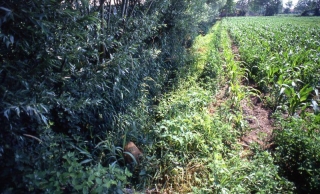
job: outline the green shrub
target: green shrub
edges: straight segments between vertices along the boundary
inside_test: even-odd
[[[133,173],[131,179],[121,156],[123,147],[127,141],[133,140],[140,145],[154,144],[152,126],[154,122],[154,103],[175,78],[175,71],[186,64],[187,50],[198,31],[198,23],[210,21],[209,14],[199,14],[204,7],[212,13],[217,9],[215,4],[205,0],[197,1],[160,1],[148,0],[144,3],[140,0],[116,1],[107,0],[99,1],[80,0],[82,1],[42,0],[27,1],[21,0],[9,0],[0,2],[0,89],[1,97],[0,108],[1,112],[0,119],[2,126],[0,133],[0,178],[1,182],[0,191],[25,192],[62,192],[63,188],[71,192],[115,192],[119,189],[124,188],[126,183],[137,176]],[[93,171],[101,174],[90,178]],[[155,162],[149,156],[150,167]],[[151,180],[150,175],[140,182]],[[89,180],[80,184],[79,179]],[[105,2],[104,6],[100,6],[98,2]],[[111,2],[115,2],[115,6],[111,7]],[[145,172],[152,172],[145,168]],[[133,183],[140,184],[138,180]]]
[[[304,119],[293,117],[286,119],[280,119],[279,124],[280,129],[275,131],[275,142],[277,146],[275,153],[275,162],[281,167],[281,171],[287,178],[295,183],[299,192],[315,193],[320,191],[320,146],[319,142],[320,138],[319,129],[320,119],[319,115],[309,115]]]

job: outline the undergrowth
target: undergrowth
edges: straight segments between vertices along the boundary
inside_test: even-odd
[[[244,74],[242,69],[234,70],[239,67],[237,63],[232,61],[233,57],[232,52],[227,56],[221,56],[223,50],[230,49],[230,45],[226,45],[229,40],[219,22],[206,35],[197,37],[192,50],[194,58],[188,67],[182,70],[176,88],[171,92],[164,95],[159,104],[158,111],[159,120],[154,131],[156,135],[157,143],[152,146],[157,152],[160,166],[154,178],[158,191],[165,192],[186,193],[190,192],[197,193],[292,193],[293,184],[278,175],[278,167],[273,163],[273,159],[270,153],[262,150],[257,146],[249,150],[243,150],[242,146],[238,144],[238,140],[242,133],[242,126],[237,124],[242,121],[241,111],[236,111],[240,108],[234,104],[235,96],[244,91],[239,87],[232,88]],[[227,96],[213,114],[209,107],[218,99],[214,97],[221,92],[227,92]],[[225,91],[221,89],[226,82],[230,89]]]
[[[294,117],[290,117],[286,119],[279,117],[277,124],[280,130],[275,131],[275,141],[277,145],[275,156],[275,162],[282,168],[281,173],[296,184],[298,192],[317,193],[320,189],[320,146],[319,142],[320,138],[319,132],[320,116],[318,115],[308,114],[305,119]]]

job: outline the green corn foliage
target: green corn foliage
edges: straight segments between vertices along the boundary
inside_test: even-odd
[[[302,192],[315,193],[320,191],[319,182],[319,153],[318,149],[319,131],[319,111],[318,111],[320,79],[319,73],[320,63],[320,33],[320,22],[319,18],[278,17],[260,18],[246,17],[244,18],[235,18],[224,20],[224,25],[233,40],[238,46],[241,58],[244,62],[244,66],[250,71],[249,78],[258,84],[260,90],[265,94],[267,104],[275,110],[276,125],[280,130],[275,130],[275,143],[277,147],[274,153],[274,161],[279,167],[280,175],[284,176],[295,184],[298,193]],[[283,113],[290,115],[285,119]]]
[[[320,64],[319,49],[320,44],[319,39],[320,37],[318,32],[320,29],[318,18],[298,18],[290,17],[252,18],[237,18],[225,20],[224,24],[228,30],[232,38],[239,47],[239,51],[241,55],[241,60],[245,61],[246,68],[250,71],[250,79],[253,79],[259,86],[262,91],[270,94],[271,103],[274,108],[283,105],[287,106],[291,115],[297,112],[300,108],[304,106],[303,102],[293,105],[293,100],[294,96],[281,92],[282,88],[282,84],[288,85],[293,89],[295,93],[299,94],[299,91],[307,85],[314,89],[319,88],[319,68]],[[307,101],[310,102],[310,95]],[[308,96],[311,91],[307,94],[303,93]]]

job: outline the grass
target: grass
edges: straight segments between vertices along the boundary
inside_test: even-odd
[[[249,154],[243,154],[247,152],[237,143],[241,135],[241,125],[236,124],[242,121],[241,112],[233,110],[235,98],[239,97],[238,101],[246,96],[240,96],[243,91],[240,86],[224,91],[220,88],[225,88],[223,84],[227,82],[230,89],[243,78],[244,72],[237,62],[233,61],[234,56],[230,50],[230,41],[225,29],[221,28],[221,24],[219,21],[206,36],[198,36],[191,51],[193,58],[188,66],[181,70],[178,83],[173,91],[164,95],[159,104],[157,112],[159,120],[154,129],[157,142],[151,146],[149,150],[156,150],[156,162],[159,166],[154,174],[153,181],[156,189],[160,192],[187,193],[236,193],[265,192],[269,193],[280,192],[290,193],[293,187],[291,183],[282,178],[278,174],[278,167],[273,163],[273,159],[270,153],[253,146]],[[215,107],[216,111],[213,114],[210,110],[222,91],[229,93],[229,97]]]

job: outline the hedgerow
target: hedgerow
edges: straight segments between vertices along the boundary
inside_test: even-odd
[[[176,1],[132,0],[114,1],[110,0],[90,1],[35,0],[33,1],[9,0],[0,2],[0,56],[1,60],[0,77],[1,86],[0,121],[2,125],[0,132],[0,192],[37,192],[51,193],[74,192],[119,192],[131,183],[135,185],[142,185],[153,180],[149,174],[141,177],[125,164],[123,153],[124,145],[129,141],[133,141],[142,148],[155,141],[150,130],[155,121],[154,106],[161,93],[168,89],[177,69],[185,64],[186,50],[199,30],[198,24],[212,24],[218,5],[224,2],[208,1]],[[151,172],[146,169],[139,169],[143,172]],[[146,156],[150,155],[146,148]]]

